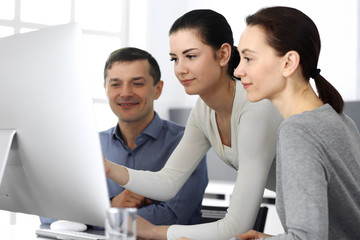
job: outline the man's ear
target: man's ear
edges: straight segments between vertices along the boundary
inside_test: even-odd
[[[104,88],[105,94],[108,98],[107,87],[106,80],[104,80]]]
[[[283,75],[284,77],[288,77],[292,75],[298,68],[300,63],[300,56],[297,51],[290,51],[286,53],[283,58]]]
[[[158,80],[160,81],[155,85],[156,90],[155,91],[155,96],[154,98],[155,100],[159,98],[162,92],[164,82],[162,80]]]
[[[230,59],[232,50],[232,46],[229,44],[224,42],[217,52],[218,56],[218,58],[220,61],[220,66],[223,67],[227,65]]]

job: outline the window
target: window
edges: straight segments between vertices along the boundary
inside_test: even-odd
[[[127,28],[128,22],[128,0],[24,0],[0,0],[0,37],[3,37],[36,30],[50,26],[70,23],[75,22],[79,23],[84,32],[84,41],[85,63],[86,68],[85,77],[89,80],[91,95],[93,98],[98,130],[103,130],[114,125],[117,122],[113,114],[108,106],[103,87],[103,67],[109,54],[114,50],[122,47],[128,45],[128,32]]]

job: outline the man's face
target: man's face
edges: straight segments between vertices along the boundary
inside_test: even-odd
[[[152,119],[154,115],[153,102],[156,99],[160,96],[163,82],[159,81],[154,87],[154,79],[149,73],[150,66],[147,60],[134,60],[136,61],[122,62],[114,62],[109,70],[107,70],[107,75],[104,85],[111,109],[118,118],[120,124],[121,122],[128,123],[139,123],[148,124]]]

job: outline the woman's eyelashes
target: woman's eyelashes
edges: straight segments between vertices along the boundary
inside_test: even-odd
[[[245,57],[245,60],[248,62],[250,62],[252,59],[248,57]]]
[[[253,58],[247,57],[241,57],[241,61],[242,60],[246,62],[250,62],[252,59]]]
[[[191,60],[197,57],[196,56],[196,55],[193,54],[189,54],[185,56],[187,59]],[[178,61],[178,57],[175,57],[171,56],[170,59],[170,61],[174,61],[177,62]]]
[[[193,54],[190,54],[186,55],[186,59],[187,58],[191,60],[195,58],[196,56]]]

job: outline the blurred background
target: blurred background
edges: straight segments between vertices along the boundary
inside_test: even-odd
[[[318,27],[322,41],[322,49],[318,66],[321,70],[323,75],[340,91],[345,100],[360,100],[360,60],[359,20],[360,7],[357,0],[300,0],[255,0],[251,1],[235,0],[71,0],[0,0],[0,37],[32,31],[54,25],[78,22],[84,31],[85,73],[90,85],[97,119],[98,130],[103,130],[113,126],[116,120],[107,105],[103,87],[103,69],[104,63],[108,56],[113,50],[127,46],[139,47],[152,53],[159,62],[162,72],[162,78],[165,82],[163,94],[155,104],[156,111],[164,118],[169,119],[169,108],[191,108],[198,96],[188,96],[178,82],[173,72],[173,63],[169,61],[168,31],[174,20],[189,10],[200,8],[208,8],[219,12],[227,18],[233,30],[235,44],[237,44],[241,33],[245,26],[244,18],[260,8],[275,5],[284,5],[298,8],[311,17]]]

